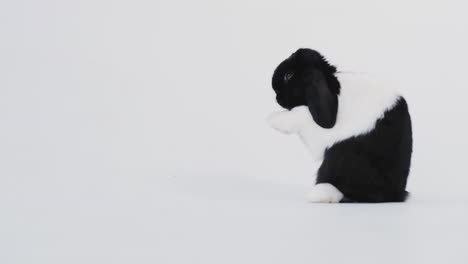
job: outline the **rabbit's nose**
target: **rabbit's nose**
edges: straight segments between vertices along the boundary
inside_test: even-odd
[[[286,103],[286,101],[283,97],[277,96],[276,99],[279,104],[282,105]]]

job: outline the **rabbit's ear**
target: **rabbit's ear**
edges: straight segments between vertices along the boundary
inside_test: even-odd
[[[312,69],[304,72],[305,89],[305,94],[308,108],[315,122],[320,126],[324,128],[331,128],[335,125],[338,107],[338,99],[336,94],[331,91],[324,75],[320,70]]]

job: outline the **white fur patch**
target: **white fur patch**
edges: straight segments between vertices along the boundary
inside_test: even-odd
[[[270,115],[269,122],[273,127],[285,133],[298,133],[300,137],[308,148],[315,160],[321,160],[326,149],[336,143],[354,136],[365,134],[373,130],[378,119],[382,118],[385,112],[393,107],[399,98],[398,92],[385,86],[385,83],[379,83],[369,75],[356,73],[339,73],[337,77],[341,85],[341,91],[338,99],[339,103],[336,123],[334,127],[330,129],[326,129],[318,126],[312,118],[307,106],[301,106],[294,108],[290,111],[284,111]]]
[[[307,106],[305,109],[301,108],[295,108],[290,111],[286,110],[273,113],[268,116],[267,121],[271,127],[284,134],[297,133],[303,128],[300,127],[308,121],[307,116],[307,112],[299,114],[299,113],[291,115],[291,111],[308,111]]]
[[[331,184],[327,183],[322,183],[314,186],[314,187],[307,197],[308,201],[314,203],[339,203],[340,201],[344,196],[336,187]]]

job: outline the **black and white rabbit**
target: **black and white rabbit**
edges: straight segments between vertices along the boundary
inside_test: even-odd
[[[299,49],[277,67],[272,78],[272,84],[278,104],[287,110],[271,114],[268,119],[269,124],[278,131],[288,134],[297,133],[313,155],[314,160],[323,160],[317,173],[316,184],[307,197],[310,202],[324,202],[328,203],[347,202],[403,202],[408,194],[405,189],[410,168],[412,149],[412,130],[410,117],[405,99],[394,90],[364,74],[348,73],[338,73],[335,67],[329,64],[321,54],[311,49]]]

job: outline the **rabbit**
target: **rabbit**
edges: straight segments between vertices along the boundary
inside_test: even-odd
[[[308,201],[322,203],[356,202],[369,203],[392,202],[404,202],[407,198],[409,193],[405,190],[410,169],[412,150],[412,124],[406,100],[396,90],[366,74],[337,72],[336,67],[332,65],[318,52],[312,49],[300,48],[276,67],[272,79],[272,86],[275,93],[277,103],[285,110],[271,114],[267,120],[270,126],[284,134],[297,134],[311,153],[314,161],[322,161],[316,175],[316,183],[308,195]]]

